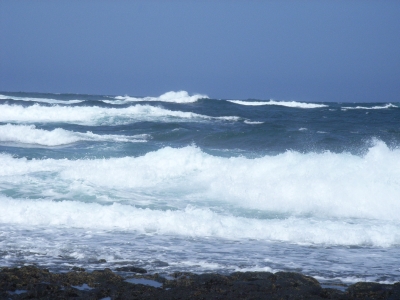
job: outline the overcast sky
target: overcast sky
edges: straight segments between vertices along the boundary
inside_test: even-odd
[[[233,99],[245,99],[249,98],[308,101],[378,101],[391,102],[400,101],[400,1],[240,1],[236,0],[224,1],[83,1],[30,1],[0,0],[0,91],[106,94],[113,95],[156,96],[169,91],[185,90],[191,93],[202,93],[214,98]]]

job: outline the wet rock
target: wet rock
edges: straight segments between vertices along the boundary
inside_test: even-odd
[[[149,275],[139,275],[135,278],[154,280],[162,283],[162,287],[146,285],[146,280],[137,280],[138,284],[114,273],[108,268],[91,272],[82,271],[77,269],[67,273],[52,273],[45,269],[41,269],[33,266],[26,266],[19,268],[1,268],[0,273],[0,299],[101,299],[107,297],[114,299],[233,299],[337,299],[345,300],[352,299],[400,299],[400,282],[392,285],[373,283],[358,283],[350,286],[345,292],[334,289],[322,288],[317,280],[311,277],[296,273],[288,272],[278,272],[274,274],[267,272],[237,272],[230,275],[212,274],[197,274],[178,272],[171,274],[170,280],[161,277],[157,274]]]
[[[131,266],[125,266],[127,267],[122,267],[116,268],[116,271],[129,272],[131,272],[143,274],[147,273],[147,270],[146,270],[142,268]]]
[[[371,282],[360,282],[350,286],[347,290],[348,294],[355,299],[400,299],[400,283],[396,283],[392,285],[375,283]]]
[[[157,267],[166,267],[170,265],[166,262],[158,260],[155,260],[153,263],[154,266]]]

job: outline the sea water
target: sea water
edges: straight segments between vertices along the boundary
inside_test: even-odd
[[[81,95],[72,94],[0,93],[0,266],[15,266],[37,264],[59,272],[78,266],[91,270],[132,265],[165,275],[177,271],[230,273],[236,271],[294,271],[313,276],[322,282],[347,284],[359,281],[395,282],[400,280],[400,106],[398,101],[371,103],[315,103],[254,99],[212,99],[204,95],[193,95],[180,91],[152,97]]]

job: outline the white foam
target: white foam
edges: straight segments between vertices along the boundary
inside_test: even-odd
[[[382,106],[377,106],[367,107],[363,106],[349,107],[344,107],[340,108],[343,110],[360,109],[372,110],[379,109],[398,108],[398,106],[394,105],[390,103]]]
[[[169,102],[176,103],[192,103],[197,101],[200,99],[204,99],[209,97],[205,95],[197,94],[191,96],[185,91],[177,91],[179,92],[170,91],[158,97],[145,97],[141,98],[135,97],[131,97],[126,95],[124,96],[118,96],[114,98],[117,100],[102,100],[103,102],[113,104],[125,104],[130,102],[151,101]]]
[[[304,244],[364,245],[385,246],[400,245],[399,224],[395,224],[375,222],[367,222],[355,224],[351,222],[296,218],[263,220],[223,215],[213,212],[208,209],[202,209],[189,206],[182,210],[169,210],[165,211],[136,208],[132,206],[115,203],[108,206],[92,203],[86,203],[71,201],[56,202],[44,200],[11,199],[0,197],[0,203],[4,213],[0,215],[0,223],[16,224],[30,226],[66,227],[105,230],[123,230],[134,231],[144,234],[169,234],[196,237],[214,237],[232,239],[248,238],[275,241],[280,241]]]
[[[379,280],[375,277],[376,278],[371,278],[372,276],[368,274],[369,276],[360,277],[352,276],[328,278],[321,276],[312,276],[319,281],[323,282],[324,281],[329,281],[334,282],[332,281],[337,281],[348,284],[352,284],[360,282],[373,282],[383,284],[393,284],[397,282],[398,281],[392,280],[394,281],[388,280]]]
[[[216,119],[234,121],[240,119],[239,117],[231,116],[212,117],[190,112],[174,111],[149,105],[136,105],[125,108],[84,107],[55,106],[49,107],[41,106],[36,104],[32,106],[26,107],[5,104],[1,106],[0,122],[24,123],[43,122],[58,122],[88,125],[113,125],[128,124],[141,121],[150,121],[155,120],[163,122],[195,120],[211,120]]]
[[[226,100],[229,102],[241,105],[253,106],[274,105],[284,106],[288,107],[297,108],[317,108],[328,107],[328,105],[323,104],[307,103],[292,101],[276,101],[272,100],[266,101],[252,101],[232,100]]]
[[[89,131],[83,133],[70,131],[59,128],[50,131],[41,129],[37,129],[34,125],[19,125],[8,124],[4,125],[0,125],[0,142],[4,142],[30,144],[48,146],[57,146],[69,144],[81,141],[101,141],[124,142],[146,142],[146,138],[150,137],[147,135],[124,136],[122,135],[101,135],[95,134]]]
[[[16,100],[20,101],[37,102],[55,104],[74,104],[79,103],[85,101],[83,100],[58,100],[49,98],[45,98],[25,97],[17,97],[4,95],[0,95],[0,100]]]

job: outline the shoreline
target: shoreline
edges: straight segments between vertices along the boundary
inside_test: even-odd
[[[348,286],[342,285],[323,285],[313,277],[293,272],[235,272],[228,275],[213,273],[198,274],[182,272],[175,272],[167,276],[161,276],[157,273],[150,274],[144,269],[133,266],[120,268],[116,272],[107,268],[90,272],[78,267],[74,267],[68,272],[51,272],[45,268],[34,266],[11,267],[0,267],[0,299],[101,299],[105,300],[118,299],[344,299],[400,299],[400,282],[392,284],[384,284],[372,282],[359,282]]]

